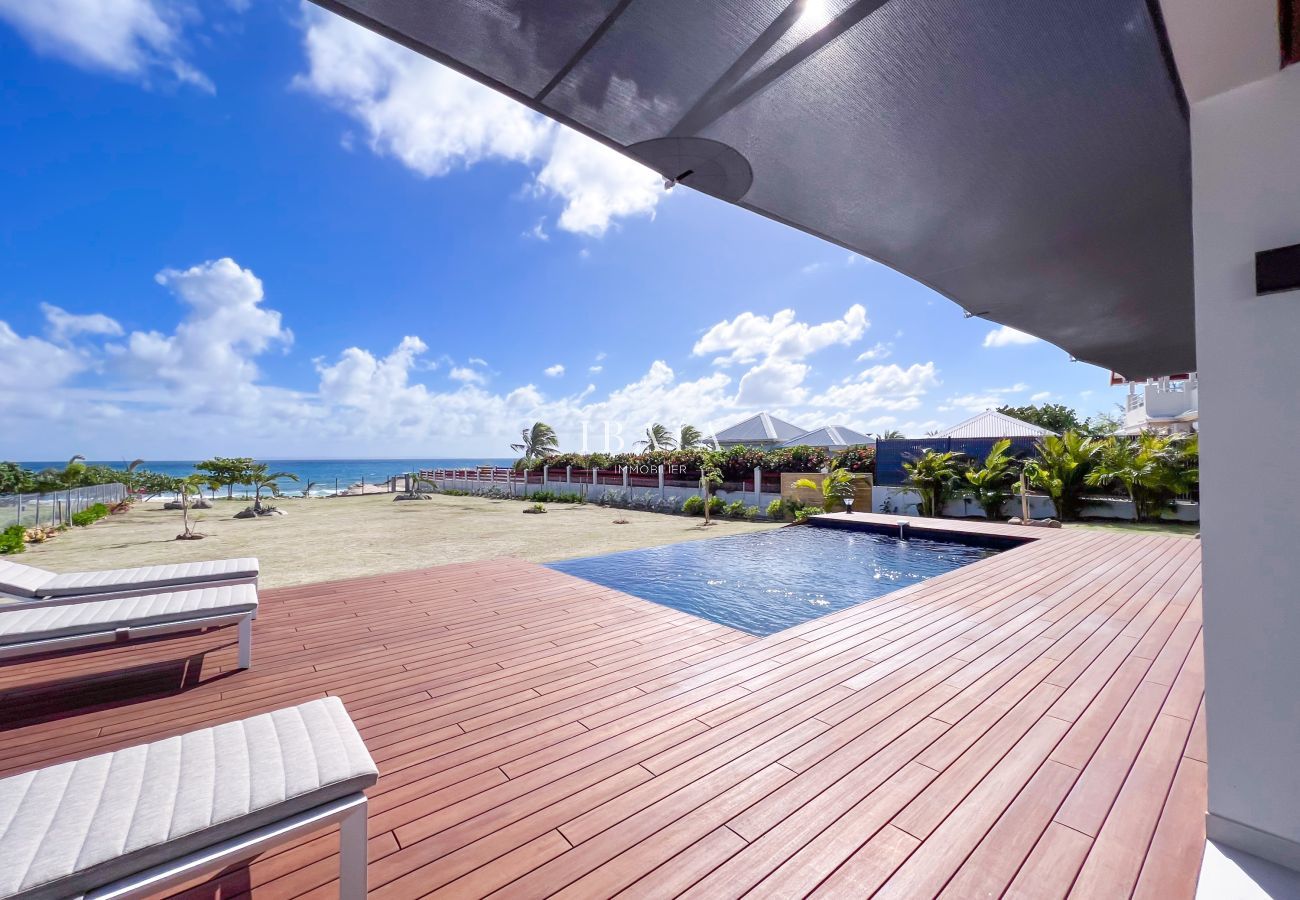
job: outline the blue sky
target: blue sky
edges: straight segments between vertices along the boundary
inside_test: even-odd
[[[1059,348],[963,315],[957,306],[886,267],[686,189],[665,192],[655,175],[455,74],[312,6],[289,3],[50,0],[0,0],[0,130],[0,458],[190,458],[214,454],[296,457],[503,455],[521,427],[539,418],[556,426],[566,449],[601,448],[606,430],[629,441],[651,421],[719,428],[762,408],[810,428],[827,423],[919,435],[1001,402],[1064,401],[1086,415],[1113,406],[1104,371],[1069,360]]]

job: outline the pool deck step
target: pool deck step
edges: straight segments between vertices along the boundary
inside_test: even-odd
[[[1034,528],[1034,541],[915,586],[761,639],[532,564],[501,560],[266,591],[257,625],[258,666],[237,672],[234,638],[217,649],[202,635],[0,666],[0,775],[136,743],[330,694],[342,697],[382,770],[370,795],[370,882],[374,897],[698,896],[973,897],[1193,897],[1204,833],[1205,751],[1198,542],[1177,537]],[[337,836],[324,831],[186,889],[184,897],[326,897],[335,892]],[[962,529],[1015,528],[961,521]]]

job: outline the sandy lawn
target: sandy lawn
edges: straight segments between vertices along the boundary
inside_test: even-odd
[[[276,500],[286,516],[241,520],[232,518],[245,502],[217,500],[211,510],[195,511],[204,540],[175,541],[181,529],[181,514],[151,502],[84,528],[76,528],[11,559],[61,572],[256,555],[261,561],[263,586],[271,587],[372,575],[449,563],[506,557],[542,562],[777,528],[773,523],[722,520],[705,530],[701,519],[584,505],[548,504],[546,515],[523,515],[524,502],[435,495],[430,500],[394,502],[391,494],[356,497]]]

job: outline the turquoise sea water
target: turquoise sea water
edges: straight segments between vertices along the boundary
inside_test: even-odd
[[[298,493],[313,481],[312,494],[327,494],[344,489],[361,481],[370,484],[386,481],[389,477],[420,469],[473,467],[480,465],[510,466],[514,460],[506,458],[473,457],[467,458],[299,460],[258,459],[268,464],[272,472],[282,471],[298,475],[298,483],[286,479],[280,482],[280,490],[292,494]],[[146,460],[141,467],[166,474],[182,476],[194,472],[195,460]],[[67,460],[25,462],[19,464],[36,472],[45,468],[63,469]],[[127,463],[123,461],[89,460],[89,463],[125,469]]]

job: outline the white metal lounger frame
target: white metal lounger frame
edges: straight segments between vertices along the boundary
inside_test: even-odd
[[[250,669],[252,660],[252,623],[257,613],[255,609],[247,612],[202,616],[175,622],[120,627],[115,629],[0,646],[0,660],[4,660],[53,651],[115,643],[128,640],[233,625],[238,625],[238,664],[240,669]]]
[[[339,900],[363,900],[367,892],[367,797],[359,792],[216,844],[86,893],[85,900],[125,900],[156,895],[205,873],[219,870],[229,864],[258,855],[271,847],[334,822],[340,823]]]

